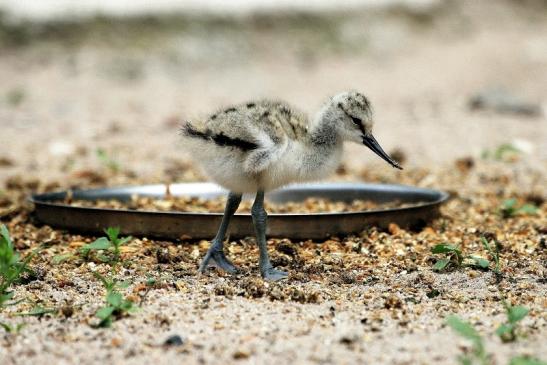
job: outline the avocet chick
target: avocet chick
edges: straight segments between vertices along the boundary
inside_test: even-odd
[[[344,141],[362,143],[395,168],[401,169],[398,163],[387,155],[372,135],[373,118],[370,103],[364,95],[358,92],[352,91],[339,94],[330,99],[310,122],[305,115],[283,102],[269,101],[251,102],[227,108],[200,122],[186,122],[180,130],[186,147],[213,180],[230,191],[220,228],[198,270],[202,273],[211,263],[232,274],[238,270],[227,258],[223,251],[223,241],[231,218],[240,204],[242,193],[253,192],[256,196],[251,212],[260,254],[259,264],[262,277],[267,280],[279,280],[287,277],[287,273],[276,269],[270,263],[265,235],[267,214],[264,208],[264,192],[291,183],[317,180],[332,174],[340,163]]]

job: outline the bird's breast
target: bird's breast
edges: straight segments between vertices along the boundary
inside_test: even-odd
[[[266,190],[274,189],[287,184],[300,182],[315,181],[323,179],[331,175],[339,165],[342,153],[342,147],[341,145],[330,148],[318,148],[297,142],[291,142],[287,147],[283,154],[265,170],[262,181],[264,182]]]

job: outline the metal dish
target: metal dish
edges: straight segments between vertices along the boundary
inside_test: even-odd
[[[323,239],[330,236],[358,233],[368,226],[386,227],[393,222],[402,227],[416,228],[422,226],[428,221],[438,216],[440,205],[448,199],[449,195],[445,192],[408,186],[396,185],[354,183],[321,183],[290,186],[268,193],[266,198],[273,202],[280,203],[291,201],[301,201],[309,197],[321,197],[336,201],[348,202],[357,199],[368,200],[379,203],[394,201],[413,205],[400,208],[339,213],[281,214],[268,214],[268,236],[296,239]],[[31,200],[35,205],[35,215],[38,220],[51,226],[88,233],[101,233],[104,227],[119,226],[124,234],[171,239],[178,239],[184,236],[197,239],[214,237],[223,213],[161,212],[76,207],[61,203],[66,196],[67,191],[33,195]],[[149,185],[147,186],[125,187],[86,190],[75,190],[71,192],[73,199],[84,200],[115,199],[126,201],[135,195],[143,196],[164,197],[167,185]],[[169,185],[170,195],[214,198],[227,192],[213,183],[184,183]],[[240,213],[235,215],[231,222],[229,232],[231,237],[254,236],[254,231],[250,214]]]

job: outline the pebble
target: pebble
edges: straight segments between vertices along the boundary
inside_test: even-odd
[[[173,347],[175,347],[180,346],[184,344],[184,341],[181,336],[175,334],[168,337],[164,342],[164,346]]]

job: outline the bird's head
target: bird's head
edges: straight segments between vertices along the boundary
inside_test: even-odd
[[[349,91],[334,96],[331,100],[331,113],[333,113],[337,122],[338,134],[345,140],[363,144],[368,147],[379,156],[395,168],[402,169],[402,167],[387,154],[381,147],[372,134],[373,122],[373,113],[369,100],[362,94],[355,91]]]

